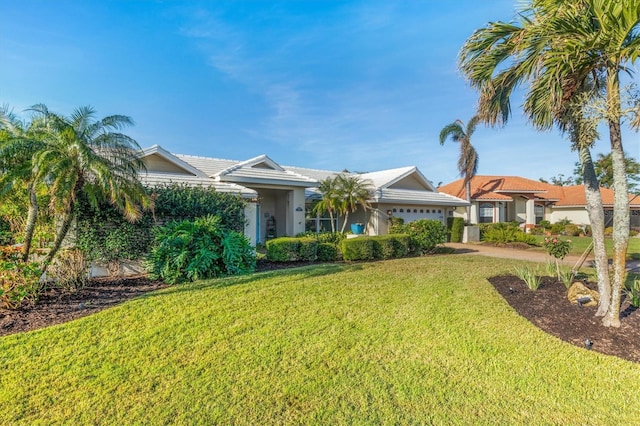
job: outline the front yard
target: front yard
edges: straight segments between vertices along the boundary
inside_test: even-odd
[[[42,330],[0,338],[0,417],[5,423],[132,424],[430,424],[635,424],[639,420],[635,405],[640,391],[640,365],[573,346],[548,335],[515,313],[487,281],[488,277],[512,272],[518,262],[487,257],[458,255],[412,258],[371,263],[325,265],[186,284],[161,290],[86,318]]]

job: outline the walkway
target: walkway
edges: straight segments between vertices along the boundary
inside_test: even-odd
[[[471,243],[447,243],[444,245],[455,249],[456,253],[465,254],[479,255],[528,261],[541,262],[546,262],[553,259],[544,251],[534,250],[518,249],[492,246],[483,244]],[[636,273],[640,273],[640,260],[631,260],[627,262],[627,270]],[[563,263],[573,268],[579,260],[580,256],[569,255],[563,259]],[[585,266],[589,266],[593,260],[593,255],[589,255],[585,262]]]

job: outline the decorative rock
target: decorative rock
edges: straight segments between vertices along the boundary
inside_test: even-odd
[[[578,299],[589,298],[589,302],[585,303],[580,304],[587,307],[592,306],[597,306],[599,301],[599,293],[586,287],[582,282],[574,281],[568,291],[567,297],[570,302],[574,304],[578,304]]]

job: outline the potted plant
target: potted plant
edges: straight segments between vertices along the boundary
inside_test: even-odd
[[[364,232],[365,225],[362,223],[352,223],[351,226],[351,230],[353,234],[357,234],[357,235],[365,233]]]

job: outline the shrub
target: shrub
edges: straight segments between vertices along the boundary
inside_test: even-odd
[[[550,228],[551,226],[551,222],[547,220],[541,220],[538,225],[540,227],[545,230]]]
[[[267,260],[274,262],[282,262],[295,261],[299,260],[299,252],[300,240],[299,238],[285,237],[278,238],[267,241],[266,245],[267,251]]]
[[[343,240],[341,244],[343,259],[346,261],[369,260],[375,259],[375,247],[374,238],[364,236],[362,237],[352,238]]]
[[[298,259],[302,261],[313,261],[317,260],[318,241],[314,238],[307,237],[305,238],[300,238],[299,240],[300,242],[298,252]]]
[[[571,236],[579,236],[579,235],[584,233],[583,229],[577,225],[571,224],[567,225],[566,224],[564,231],[564,235]]]
[[[484,227],[484,230],[482,239],[487,242],[498,244],[504,244],[517,242],[524,243],[531,245],[537,245],[537,240],[533,235],[527,234],[520,229],[517,224],[509,222],[510,223],[497,223]]]
[[[89,266],[83,253],[77,249],[66,249],[60,251],[46,273],[55,280],[57,286],[67,289],[76,289],[85,287],[89,280]]]
[[[0,304],[7,309],[17,309],[26,301],[36,302],[42,289],[39,281],[41,274],[38,263],[32,262],[23,263],[19,260],[21,256],[21,251],[19,247],[9,247],[0,247]]]
[[[625,293],[629,299],[632,306],[636,308],[640,308],[640,276],[631,276],[631,273],[627,279],[625,283]]]
[[[432,253],[438,245],[446,242],[446,228],[441,221],[435,220],[420,219],[409,223],[404,227],[404,233],[408,234],[410,239],[410,251],[419,254],[425,254]]]
[[[541,277],[539,277],[537,269],[532,268],[527,266],[523,266],[519,267],[515,267],[515,273],[517,277],[524,281],[529,289],[534,291],[538,289],[541,283]]]
[[[330,262],[335,261],[339,259],[339,255],[337,245],[330,243],[319,243],[317,249],[317,260],[325,262]]]
[[[464,219],[459,217],[448,217],[447,220],[447,227],[449,231],[450,238],[449,239],[450,242],[459,243],[462,241],[464,229]]]
[[[404,219],[399,217],[389,217],[388,222],[389,226],[388,233],[391,234],[399,234],[404,233]]]
[[[155,236],[154,245],[147,259],[147,265],[152,278],[160,278],[170,284],[253,271],[255,267],[255,254],[246,238],[241,234],[235,231],[226,229],[221,226],[221,219],[217,216],[207,216],[193,220],[175,221],[155,229]]]

